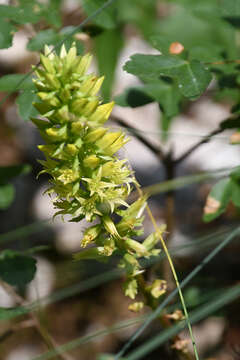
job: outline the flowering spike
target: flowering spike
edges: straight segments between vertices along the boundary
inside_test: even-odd
[[[79,221],[85,218],[89,223],[96,219],[99,223],[88,228],[83,235],[82,247],[94,242],[96,246],[75,255],[75,259],[106,259],[115,252],[123,256],[120,265],[127,272],[127,280],[124,286],[126,295],[134,299],[138,290],[136,276],[142,272],[138,258],[159,254],[159,250],[154,248],[158,240],[155,234],[149,236],[142,244],[136,239],[143,231],[143,212],[146,205],[146,197],[142,197],[129,206],[126,201],[131,191],[131,184],[137,184],[126,159],[120,161],[114,154],[129,140],[121,130],[112,132],[102,126],[110,116],[114,103],[101,104],[101,99],[96,95],[102,84],[104,77],[99,78],[93,74],[85,74],[91,62],[91,55],[78,56],[74,43],[68,52],[63,44],[59,56],[52,52],[49,56],[50,49],[45,46],[45,55],[41,55],[41,67],[36,72],[35,86],[38,90],[37,94],[40,100],[34,105],[40,113],[46,120],[33,118],[32,120],[39,130],[46,143],[38,147],[46,155],[46,161],[41,161],[43,168],[41,173],[46,172],[51,176],[51,186],[46,192],[51,193],[55,192],[57,196],[54,201],[56,215],[70,215],[72,221]],[[159,283],[155,283],[148,290],[156,298],[159,294]],[[116,221],[116,215],[121,219]],[[133,307],[140,308],[140,304]]]

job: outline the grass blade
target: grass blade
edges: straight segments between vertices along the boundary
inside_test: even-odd
[[[217,296],[211,301],[202,306],[198,309],[190,313],[190,320],[192,324],[196,323],[201,320],[214,313],[221,308],[236,299],[240,296],[240,285],[237,285],[222,293],[222,296]],[[156,348],[163,344],[186,327],[187,325],[184,320],[184,325],[182,322],[164,331],[160,334],[154,337],[132,352],[129,356],[124,359],[126,360],[137,360],[148,354]]]
[[[175,296],[178,292],[177,287],[157,308],[155,311],[153,311],[144,323],[135,333],[123,347],[120,351],[116,356],[116,359],[119,359],[128,349],[133,343],[143,332],[150,324],[153,320],[159,316],[161,312],[166,306]],[[208,254],[200,264],[196,266],[192,272],[179,284],[181,289],[182,288],[187,285],[201,269],[205,266],[232,240],[238,235],[240,234],[240,227],[236,228],[230,235],[213,250]]]

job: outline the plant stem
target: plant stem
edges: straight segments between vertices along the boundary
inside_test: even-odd
[[[191,324],[190,322],[188,313],[183,295],[179,282],[177,274],[172,260],[165,242],[163,238],[162,233],[159,229],[155,219],[148,205],[146,207],[149,217],[150,218],[155,230],[159,237],[162,246],[165,253],[171,269],[178,291],[180,299],[183,309],[187,324],[193,348],[195,357],[196,360],[199,360],[198,352],[197,349],[194,335],[193,334]],[[138,185],[137,184],[137,189],[140,196],[144,196],[143,195],[142,191]]]
[[[174,160],[173,160],[175,165],[177,165],[183,161],[189,156],[197,149],[203,144],[208,142],[210,141],[212,137],[222,132],[224,130],[220,128],[217,129],[211,132],[203,139],[198,142],[189,149],[178,158]]]

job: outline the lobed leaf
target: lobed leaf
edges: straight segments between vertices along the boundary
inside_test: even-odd
[[[1,77],[0,80],[0,91],[8,92],[12,92],[20,90],[34,90],[35,88],[32,82],[31,76],[30,78],[27,74],[9,74],[11,75],[6,75]]]
[[[195,99],[201,95],[206,89],[212,78],[210,72],[203,64],[196,60],[188,61],[182,59],[176,56],[158,55],[152,55],[134,54],[131,58],[124,66],[124,70],[139,77],[146,82],[155,82],[161,78],[161,76],[168,76],[176,80],[180,92],[186,97],[191,99]]]
[[[33,279],[36,272],[36,260],[33,258],[12,250],[3,250],[0,256],[0,278],[11,285],[16,285],[20,286],[29,283]]]

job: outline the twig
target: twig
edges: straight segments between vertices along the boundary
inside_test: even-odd
[[[143,144],[155,155],[162,161],[165,157],[164,151],[162,150],[160,146],[157,146],[153,144],[140,134],[139,134],[138,130],[131,126],[131,128],[128,123],[118,117],[112,114],[111,119],[119,125],[126,129],[130,132]]]
[[[220,128],[217,129],[213,131],[203,139],[198,142],[189,149],[178,158],[174,160],[173,161],[175,165],[177,165],[183,161],[190,155],[199,147],[203,144],[209,142],[213,136],[214,136],[222,132],[224,130]]]

